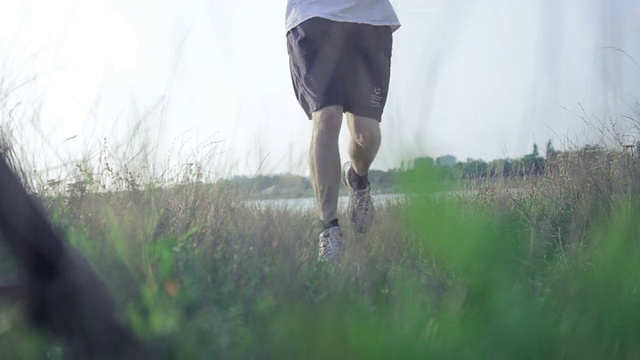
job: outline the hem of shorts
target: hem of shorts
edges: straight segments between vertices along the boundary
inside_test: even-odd
[[[377,120],[379,123],[382,122],[382,114],[379,116],[375,116],[373,117],[369,115],[365,115],[359,114],[349,110],[344,110],[343,108],[343,114],[348,112],[353,114],[354,115],[366,118]],[[307,116],[308,120],[312,120],[313,118],[312,116],[313,112],[321,110],[322,108],[320,108],[321,109],[314,110],[310,112],[304,111],[305,115]],[[323,107],[323,108],[327,107],[332,106],[341,106],[337,104],[335,105],[327,105]]]
[[[352,21],[342,18],[325,15],[314,15],[312,16],[304,17],[297,21],[285,27],[285,33],[287,33],[292,29],[304,22],[308,20],[316,17],[338,22],[354,23],[361,24],[366,24],[376,26],[387,26],[391,27],[393,33],[401,27],[401,23],[399,21],[391,22],[393,21],[373,22],[374,21],[368,22]]]
[[[325,108],[334,106],[338,106],[342,107],[342,106],[339,102],[337,103],[330,103],[322,106],[316,109],[307,111],[306,109],[303,109],[308,119],[311,120],[313,119],[313,113],[321,110]],[[344,115],[344,111],[343,109],[343,113]]]
[[[383,121],[382,120],[383,113],[382,113],[378,116],[371,116],[371,114],[366,114],[358,112],[355,112],[351,110],[345,108],[344,113],[350,113],[356,116],[372,119],[376,120],[379,122]]]

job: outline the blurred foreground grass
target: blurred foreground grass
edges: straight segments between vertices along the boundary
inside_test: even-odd
[[[499,181],[472,188],[464,184],[462,196],[427,196],[432,189],[442,190],[429,169],[416,169],[406,181],[406,193],[421,194],[403,203],[378,204],[377,222],[367,236],[354,234],[344,220],[348,253],[336,269],[316,262],[318,229],[313,213],[273,206],[264,208],[234,197],[229,189],[209,185],[196,179],[172,187],[130,186],[126,191],[74,192],[67,196],[42,197],[52,220],[87,257],[112,290],[124,316],[138,334],[152,342],[164,359],[394,359],[398,358],[479,359],[553,358],[558,359],[640,359],[640,245],[638,160],[623,153],[605,152],[597,156],[575,153],[555,162],[544,175],[521,182],[517,190]],[[0,355],[18,359],[64,358],[46,336],[25,327],[18,313],[19,303],[0,306]],[[10,260],[3,252],[0,279],[13,277]]]

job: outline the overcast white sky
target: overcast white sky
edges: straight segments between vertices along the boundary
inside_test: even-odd
[[[5,0],[0,11],[0,78],[4,78],[3,92],[10,82],[37,76],[37,80],[19,91],[9,101],[41,105],[37,125],[43,131],[31,139],[46,138],[47,149],[37,151],[61,152],[63,157],[97,149],[105,136],[114,147],[127,142],[137,119],[144,118],[142,131],[150,136],[161,158],[169,151],[188,153],[190,148],[207,149],[206,142],[219,141],[215,163],[229,173],[290,172],[305,174],[310,125],[292,94],[284,32],[285,0],[135,0]],[[541,147],[551,137],[558,147],[567,139],[589,142],[594,135],[573,112],[580,112],[580,103],[594,117],[619,119],[639,93],[640,68],[621,53],[603,47],[620,47],[640,61],[640,2],[633,0],[394,0],[403,27],[395,35],[391,91],[382,125],[383,144],[374,168],[398,167],[402,159],[423,155],[436,156],[451,154],[461,159],[516,157],[530,152],[535,140]],[[341,147],[345,156],[347,133],[344,126]],[[154,106],[164,98],[165,112]],[[36,134],[32,124],[22,130]]]

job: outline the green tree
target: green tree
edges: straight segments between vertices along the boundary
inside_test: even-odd
[[[552,143],[552,141],[553,140],[549,139],[546,145],[546,157],[549,158],[553,158],[557,153]]]

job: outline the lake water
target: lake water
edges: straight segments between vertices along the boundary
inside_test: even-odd
[[[265,207],[269,206],[279,208],[293,209],[303,211],[315,209],[316,203],[315,198],[296,198],[294,199],[280,199],[258,200],[253,200],[249,203],[254,203],[261,207]],[[404,196],[396,194],[379,194],[375,195],[372,195],[375,204],[383,205],[393,203],[401,202]],[[338,207],[342,208],[347,206],[349,198],[348,196],[341,196],[338,200]]]
[[[315,210],[315,198],[291,198],[289,199],[251,200],[248,202],[255,204],[261,207],[265,207],[269,206],[273,207],[304,211],[311,210]],[[390,204],[397,204],[403,202],[407,197],[406,195],[396,194],[377,194],[372,196],[376,206],[384,206]],[[474,189],[470,190],[464,190],[440,192],[432,193],[426,196],[440,197],[459,196],[469,196],[477,195],[478,191]],[[528,190],[519,186],[512,188],[503,188],[498,190],[505,194],[519,194]],[[349,200],[349,196],[340,196],[338,202],[339,209],[346,208]]]

